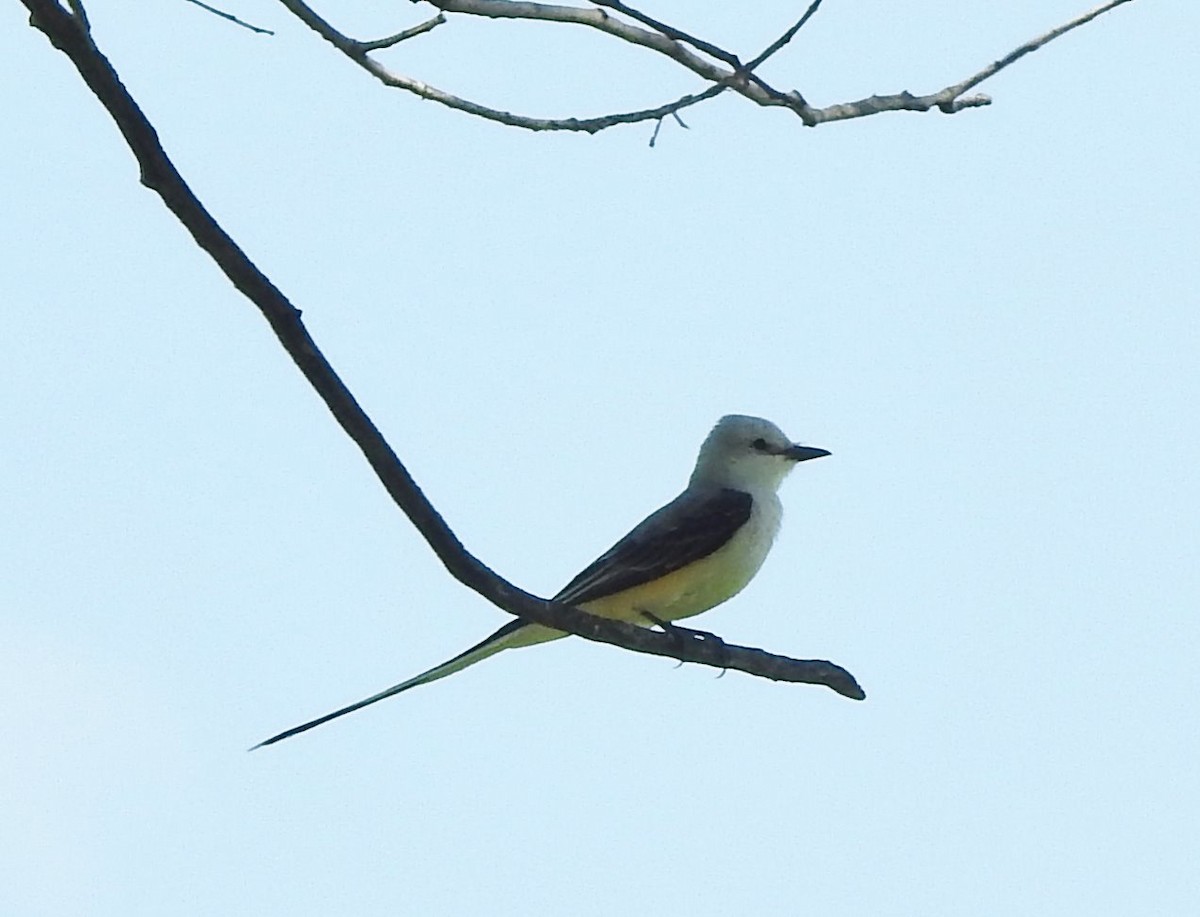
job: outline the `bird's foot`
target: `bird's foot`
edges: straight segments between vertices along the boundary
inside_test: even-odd
[[[667,635],[673,639],[681,650],[687,641],[694,640],[713,643],[718,647],[722,660],[722,667],[718,678],[725,674],[729,654],[725,641],[717,635],[711,632],[683,627],[661,618],[649,612],[643,611],[642,616],[659,628]],[[681,659],[679,665],[684,664]]]

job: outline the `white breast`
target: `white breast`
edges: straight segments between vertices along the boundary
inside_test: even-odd
[[[779,530],[782,516],[782,505],[773,492],[761,497],[755,495],[749,519],[727,544],[691,567],[686,587],[661,608],[662,616],[670,621],[698,614],[726,601],[738,593],[750,582],[761,567]]]

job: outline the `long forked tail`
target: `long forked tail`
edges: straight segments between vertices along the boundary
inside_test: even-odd
[[[263,741],[252,747],[251,751],[273,744],[301,733],[332,720],[417,686],[426,684],[451,675],[508,648],[530,645],[567,636],[562,632],[516,618],[476,645],[436,667],[369,697],[301,725],[289,729]]]

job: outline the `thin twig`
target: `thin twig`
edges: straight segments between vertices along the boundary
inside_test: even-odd
[[[429,32],[438,26],[443,24],[447,21],[444,15],[439,12],[436,16],[414,27],[407,29],[388,37],[372,41],[359,43],[362,50],[367,53],[388,48],[407,40]]]
[[[657,119],[652,135],[649,141],[649,147],[654,148],[664,120],[665,117]],[[680,127],[686,130],[690,130],[689,126],[682,119],[677,110],[672,110],[670,115]]]
[[[256,33],[268,35],[274,35],[275,34],[272,30],[261,28],[244,21],[233,15],[211,6],[198,0],[188,0],[188,1],[217,16],[225,19],[249,30]]]
[[[789,43],[792,39],[808,22],[821,6],[822,0],[814,0],[798,21],[770,45],[759,55],[746,65],[746,69],[753,70]]]
[[[657,140],[663,121],[663,117],[656,120],[652,134],[648,144],[650,148],[655,148]]]
[[[1051,41],[1093,20],[1103,14],[1132,0],[1109,0],[1109,1],[1042,35],[1024,43],[998,60],[962,82],[942,90],[941,94],[954,99],[985,80],[990,78],[1022,57],[1043,47]]]
[[[764,90],[771,91],[770,87],[752,72],[754,68],[743,66],[738,56],[715,45],[653,18],[617,0],[592,0],[596,5],[616,10],[662,34],[673,41],[682,41],[690,44],[698,50],[728,65],[734,73],[761,85]]]
[[[1105,3],[1023,44],[962,82],[947,87],[937,92],[922,96],[915,96],[907,92],[885,96],[877,95],[854,102],[838,104],[819,109],[796,110],[806,125],[813,126],[822,123],[868,116],[886,111],[926,111],[935,108],[946,114],[953,114],[966,109],[989,105],[993,100],[986,94],[963,96],[966,92],[995,75],[1024,56],[1043,47],[1052,41],[1109,11],[1133,0],[1110,0]]]
[[[700,39],[670,25],[661,22],[617,0],[591,0],[595,5],[615,10],[643,24],[675,41],[683,41],[736,69],[742,66],[737,56],[707,41]]]

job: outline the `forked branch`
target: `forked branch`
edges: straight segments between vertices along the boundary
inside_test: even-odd
[[[554,23],[585,27],[667,57],[709,84],[706,88],[645,109],[587,118],[542,118],[499,110],[453,94],[388,68],[371,54],[396,44],[398,37],[363,42],[348,37],[316,13],[305,0],[279,0],[289,11],[381,82],[458,110],[500,123],[535,131],[578,131],[593,133],[621,124],[658,120],[729,90],[761,106],[786,108],[809,127],[892,111],[925,112],[934,109],[947,114],[992,104],[989,95],[966,93],[1026,55],[1130,0],[1111,0],[1027,42],[963,80],[922,96],[902,91],[814,108],[798,90],[779,91],[756,74],[759,66],[790,42],[819,9],[823,0],[813,0],[799,20],[748,62],[714,43],[656,19],[618,0],[594,0],[594,6],[582,7],[512,0],[427,0],[442,13],[435,19],[399,34],[404,37],[423,33],[446,21],[445,14]]]

